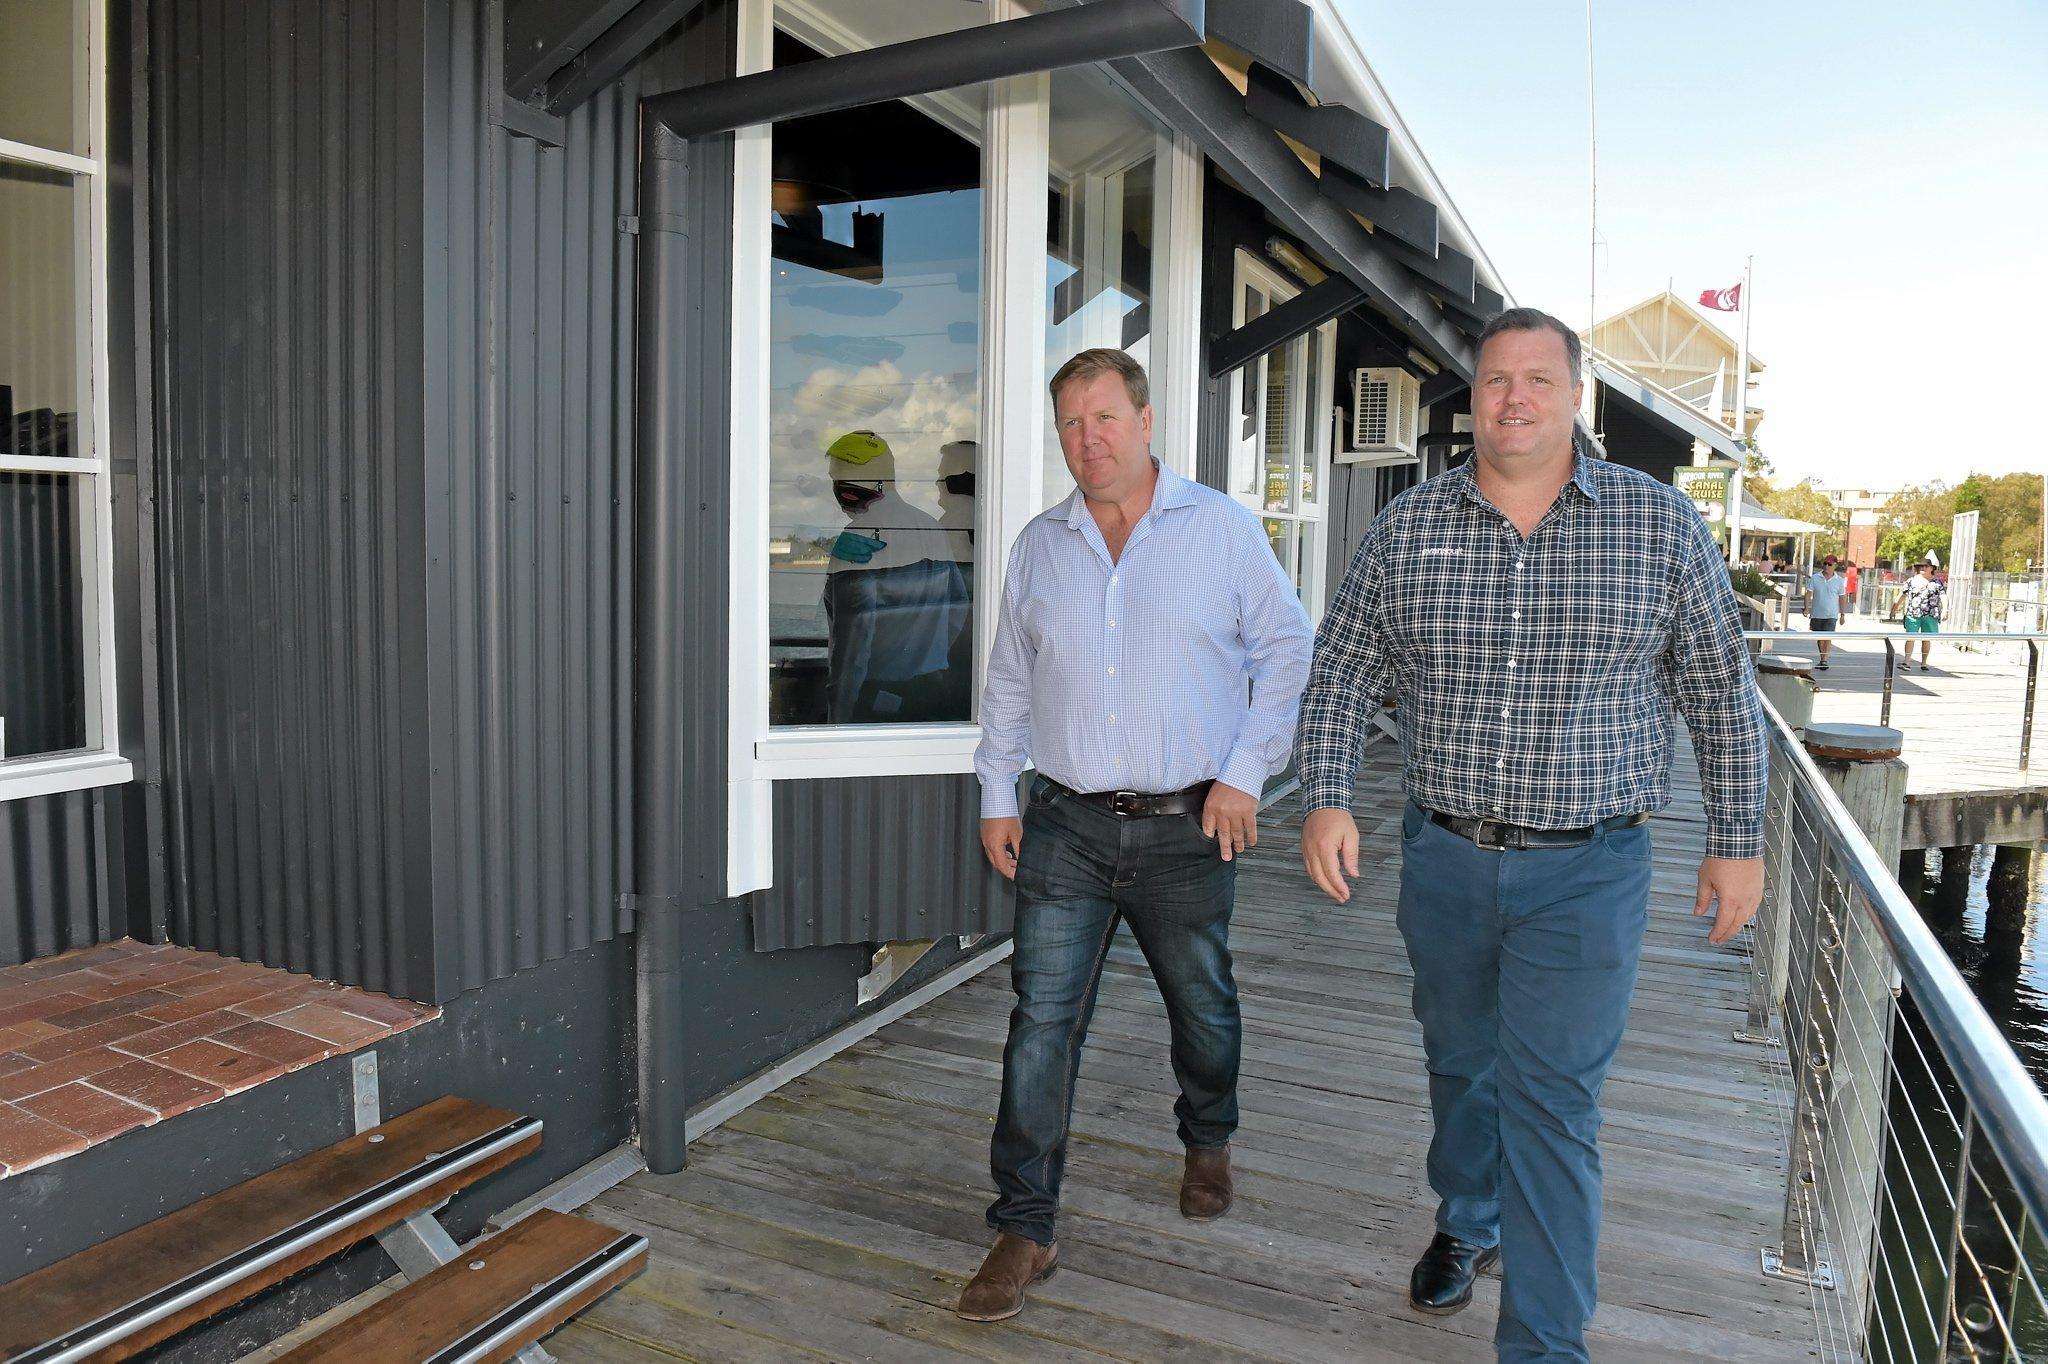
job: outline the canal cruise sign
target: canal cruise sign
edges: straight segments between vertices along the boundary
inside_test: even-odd
[[[1732,485],[1731,470],[1712,468],[1688,467],[1674,470],[1673,484],[1691,500],[1711,529],[1717,542],[1725,544],[1728,531]]]

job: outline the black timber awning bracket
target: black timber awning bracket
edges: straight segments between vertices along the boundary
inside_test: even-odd
[[[1313,87],[1315,42],[1312,7],[1297,0],[1207,0],[1205,25],[1208,35],[1237,49],[1299,85]]]
[[[1365,291],[1343,275],[1332,275],[1227,334],[1213,338],[1208,345],[1207,371],[1210,378],[1221,378],[1266,353],[1351,310],[1367,300]]]
[[[1333,269],[1359,286],[1370,303],[1410,333],[1414,343],[1439,364],[1469,375],[1472,365],[1470,336],[1432,299],[1422,284],[1387,248],[1394,243],[1367,229],[1351,212],[1320,192],[1317,178],[1273,129],[1251,116],[1238,89],[1200,52],[1164,51],[1112,62],[1123,83],[1163,121],[1191,136],[1220,168],[1263,205],[1271,216]]]
[[[1400,241],[1417,250],[1434,257],[1440,242],[1440,219],[1437,205],[1405,188],[1375,185],[1333,161],[1324,161],[1320,181],[1321,192],[1341,206],[1369,220],[1377,232]]]
[[[1089,0],[1074,6],[834,56],[796,66],[732,77],[647,98],[642,105],[644,116],[685,138],[869,105],[1031,73],[1198,46],[1203,40],[1204,0]]]
[[[1332,103],[1311,104],[1286,75],[1255,61],[1247,70],[1246,109],[1253,117],[1318,153],[1327,162],[1334,162],[1372,184],[1382,186],[1389,184],[1391,168],[1391,136],[1388,128],[1345,106]]]

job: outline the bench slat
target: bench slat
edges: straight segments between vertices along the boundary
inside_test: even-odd
[[[120,1360],[447,1197],[539,1147],[542,1132],[536,1120],[453,1096],[438,1099],[365,1133],[357,1134],[0,1287],[0,1360],[32,1364],[80,1359]]]
[[[510,1359],[519,1349],[544,1336],[646,1266],[647,1240],[573,1215],[541,1209],[496,1236],[467,1247],[457,1259],[401,1289],[283,1356],[276,1364],[359,1364],[366,1360],[428,1361],[432,1364],[479,1364]]]

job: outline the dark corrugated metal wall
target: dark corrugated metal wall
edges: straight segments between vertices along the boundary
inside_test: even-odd
[[[110,920],[102,867],[104,839],[100,792],[84,791],[0,802],[0,965],[8,965],[118,937]]]
[[[756,951],[825,944],[919,940],[945,935],[1010,931],[1015,906],[1006,881],[991,869],[980,849],[978,781],[972,774],[778,782],[774,794],[774,887],[751,897]]]
[[[84,684],[76,525],[77,484],[66,476],[0,472],[0,718],[5,721],[3,757],[17,757],[78,748],[85,744]]]
[[[426,901],[425,704],[419,298],[419,21],[405,0],[337,5],[298,0],[258,6],[155,5],[153,22],[158,392],[171,934],[179,942],[395,992],[420,993],[431,981],[434,942]]]
[[[451,934],[441,989],[464,989],[613,936],[617,893],[630,866],[629,583],[634,254],[617,221],[634,196],[638,100],[647,62],[585,104],[566,121],[561,148],[513,135],[491,123],[494,66],[483,4],[444,0],[427,7],[426,146],[428,525],[431,579],[435,904]]]

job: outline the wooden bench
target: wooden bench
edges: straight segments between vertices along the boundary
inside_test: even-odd
[[[69,1360],[122,1360],[366,1238],[387,1230],[540,1147],[541,1122],[456,1097],[447,1096],[13,1281],[0,1287],[0,1360],[13,1364],[68,1364]]]
[[[646,1267],[647,1239],[574,1216],[542,1209],[499,1234],[466,1247],[460,1256],[281,1357],[276,1364],[361,1364],[365,1361],[430,1361],[434,1364],[497,1364],[543,1336]]]

